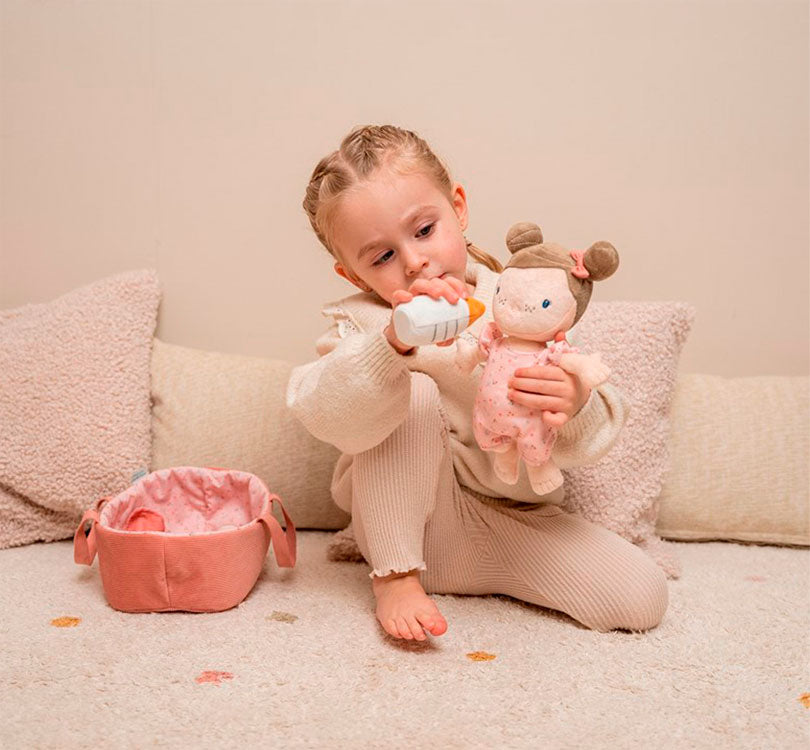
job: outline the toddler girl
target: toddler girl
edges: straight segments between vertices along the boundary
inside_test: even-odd
[[[428,594],[504,594],[566,613],[591,629],[646,630],[660,623],[669,601],[665,574],[642,550],[611,531],[562,510],[563,487],[541,497],[533,491],[523,467],[516,485],[502,482],[493,469],[494,454],[479,449],[472,428],[473,406],[482,367],[464,375],[455,365],[455,341],[411,349],[395,337],[391,311],[420,293],[454,302],[472,295],[487,305],[486,313],[461,335],[474,342],[492,317],[490,306],[501,263],[465,239],[469,213],[465,191],[418,134],[392,126],[367,126],[354,129],[313,171],[303,204],[318,239],[334,258],[334,270],[361,291],[321,308],[331,325],[315,344],[319,359],[295,368],[288,383],[287,404],[312,434],[341,450],[330,489],[336,504],[351,514],[356,542],[370,566],[377,619],[392,637],[422,640],[445,632],[448,624]],[[518,369],[510,384],[512,401],[542,410],[542,420],[559,431],[551,456],[561,469],[597,461],[614,443],[628,413],[625,398],[609,382],[589,392],[574,376],[553,365]]]

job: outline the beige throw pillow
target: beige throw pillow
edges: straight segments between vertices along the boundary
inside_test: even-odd
[[[160,298],[159,282],[154,270],[124,272],[77,289],[51,301],[0,312],[0,548],[71,538],[84,511],[98,498],[127,488],[135,472],[148,466],[151,448],[149,382],[150,353]]]
[[[286,361],[199,350],[167,343],[155,338],[152,358],[153,452],[152,470],[184,465],[220,467],[248,471],[260,477],[272,492],[279,496],[297,528],[341,529],[351,518],[332,501],[330,491],[331,476],[340,452],[335,447],[314,438],[285,406],[286,387],[293,364]]]
[[[671,469],[666,476],[660,501],[657,531],[663,537],[680,540],[729,540],[810,546],[810,510],[808,466],[810,459],[809,377],[768,376],[732,378],[701,374],[686,374],[679,377],[674,394],[670,443]]]

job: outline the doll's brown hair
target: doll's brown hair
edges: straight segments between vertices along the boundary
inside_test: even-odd
[[[335,209],[342,194],[354,185],[369,177],[381,166],[387,166],[402,175],[421,171],[429,177],[450,200],[452,189],[452,180],[447,168],[426,142],[414,132],[391,125],[367,125],[355,128],[344,138],[338,149],[320,160],[313,171],[302,204],[312,227],[320,242],[333,257],[337,257],[330,241],[330,233]],[[469,255],[499,274],[504,268],[497,259],[467,241],[467,251]]]
[[[604,241],[596,242],[583,253],[582,262],[588,273],[587,277],[581,278],[574,273],[578,266],[568,250],[555,243],[544,243],[542,232],[539,226],[530,222],[522,222],[512,226],[507,234],[506,243],[512,256],[504,268],[559,268],[565,271],[568,285],[577,305],[576,314],[572,325],[576,323],[585,311],[590,299],[594,281],[600,281],[612,275],[619,266],[619,257],[615,248],[611,243]]]

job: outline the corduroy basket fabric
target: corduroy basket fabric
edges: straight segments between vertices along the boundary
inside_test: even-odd
[[[125,612],[158,612],[169,611],[214,612],[233,608],[245,598],[258,580],[271,541],[278,566],[294,567],[296,556],[295,527],[279,497],[271,492],[258,477],[248,472],[210,467],[181,466],[162,469],[143,476],[120,494],[99,499],[84,515],[74,535],[74,562],[91,566],[97,551],[104,593],[111,607]],[[285,518],[284,531],[272,512],[276,502]]]

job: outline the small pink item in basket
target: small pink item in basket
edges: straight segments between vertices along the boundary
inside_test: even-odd
[[[126,531],[165,531],[165,523],[163,518],[159,513],[143,508],[136,510],[130,515],[125,527]]]
[[[221,611],[236,606],[249,594],[261,572],[271,540],[278,566],[294,568],[296,556],[295,528],[278,495],[272,494],[258,477],[246,471],[185,466],[164,469],[148,474],[117,495],[101,498],[85,513],[74,535],[74,562],[91,566],[98,550],[100,572],[107,601],[114,609],[130,612],[183,611],[198,612]],[[271,511],[277,502],[286,522],[284,531]]]

